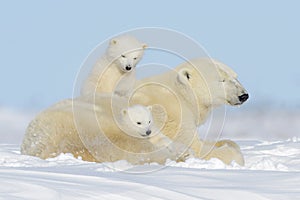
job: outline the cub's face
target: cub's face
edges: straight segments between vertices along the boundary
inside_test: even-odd
[[[121,55],[116,61],[120,68],[123,72],[130,72],[135,68],[137,64],[141,59],[143,55],[143,50],[136,50],[134,51],[129,53],[125,53],[121,54]]]
[[[149,136],[152,132],[152,126],[153,122],[152,113],[151,114],[152,107],[150,106],[147,107],[139,105],[135,105],[123,110],[122,109],[123,122],[125,122],[127,127],[127,128],[123,130],[128,134],[132,136],[138,137],[142,136],[143,137]]]
[[[112,60],[119,66],[121,71],[126,72],[130,72],[135,68],[137,64],[141,59],[144,53],[144,51],[147,46],[146,44],[141,43],[136,39],[134,37],[125,35],[126,36],[122,36],[112,39],[110,42],[109,49],[108,47],[107,53],[111,60]]]

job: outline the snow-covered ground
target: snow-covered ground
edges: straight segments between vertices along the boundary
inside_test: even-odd
[[[19,146],[23,136],[26,125],[34,114],[22,113],[5,109],[0,109],[0,127],[0,199],[91,199],[175,199],[249,199],[253,200],[266,199],[274,200],[281,199],[300,199],[300,138],[299,133],[300,115],[296,113],[286,114],[282,113],[255,114],[243,113],[227,116],[223,136],[237,141],[240,146],[245,157],[246,165],[242,167],[234,163],[228,166],[216,159],[205,161],[192,158],[183,163],[167,162],[165,167],[154,163],[141,166],[133,166],[125,161],[120,161],[113,163],[92,163],[79,160],[68,154],[63,154],[55,158],[44,160],[30,156],[20,155]],[[273,126],[270,125],[273,119]]]

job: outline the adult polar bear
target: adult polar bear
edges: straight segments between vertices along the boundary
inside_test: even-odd
[[[197,127],[205,122],[209,113],[212,109],[225,104],[230,105],[240,105],[248,99],[248,94],[244,88],[237,79],[237,74],[231,69],[223,63],[207,58],[198,58],[182,64],[174,69],[162,74],[143,79],[137,82],[135,91],[130,100],[132,104],[152,105],[157,104],[161,105],[167,115],[167,119],[165,124],[161,131],[168,137],[191,147],[197,157],[207,159],[214,157],[218,158],[227,164],[234,160],[240,165],[244,165],[244,159],[237,144],[231,141],[227,140],[216,142],[210,142],[201,140],[197,133]]]
[[[80,157],[84,160],[102,162],[111,162],[124,159],[134,164],[142,164],[146,162],[155,162],[164,164],[167,159],[180,160],[181,156],[178,152],[178,148],[183,151],[186,148],[179,144],[174,143],[164,135],[160,133],[154,125],[151,112],[153,107],[136,105],[127,108],[127,99],[119,98],[115,96],[105,95],[100,95],[94,98],[95,104],[86,98],[70,99],[59,102],[41,113],[29,124],[21,148],[21,154],[36,156],[44,159],[57,156],[61,153],[71,153],[76,157]],[[182,156],[189,156],[188,152]]]

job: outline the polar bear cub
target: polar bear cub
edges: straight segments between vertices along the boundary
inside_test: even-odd
[[[83,86],[81,90],[81,95],[89,95],[97,93],[105,92],[110,93],[114,92],[118,95],[123,96],[127,96],[133,88],[135,83],[135,68],[137,64],[141,59],[143,57],[144,51],[147,46],[146,44],[142,43],[132,36],[127,35],[123,35],[115,38],[111,39],[108,47],[105,54],[99,59],[93,68]]]
[[[118,122],[120,128],[126,133],[134,137],[142,137],[146,138],[157,148],[167,148],[169,151],[179,155],[181,152],[179,151],[185,151],[189,149],[186,146],[173,141],[169,138],[160,132],[155,123],[155,126],[154,124],[152,110],[152,106],[147,106],[147,107],[137,104],[121,110],[122,116]],[[192,154],[192,150],[187,153]]]
[[[153,126],[153,120],[151,112],[152,108],[151,106],[147,106],[147,107],[139,105],[133,105],[133,106],[126,108],[122,109],[121,114],[122,116],[119,121],[120,127],[124,132],[134,137],[139,137],[137,136],[145,137],[149,136],[152,132]]]

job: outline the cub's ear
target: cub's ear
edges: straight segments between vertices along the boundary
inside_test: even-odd
[[[188,68],[184,68],[180,70],[177,75],[177,79],[180,83],[185,84],[190,81],[192,77],[191,72]]]
[[[147,106],[147,109],[150,111],[152,111],[152,106]]]
[[[144,43],[143,45],[142,43],[142,48],[145,49],[149,46],[148,45]]]
[[[128,115],[127,114],[127,109],[122,109],[121,112],[122,116]]]
[[[110,44],[114,45],[117,44],[117,40],[118,39],[114,38],[110,40]]]

